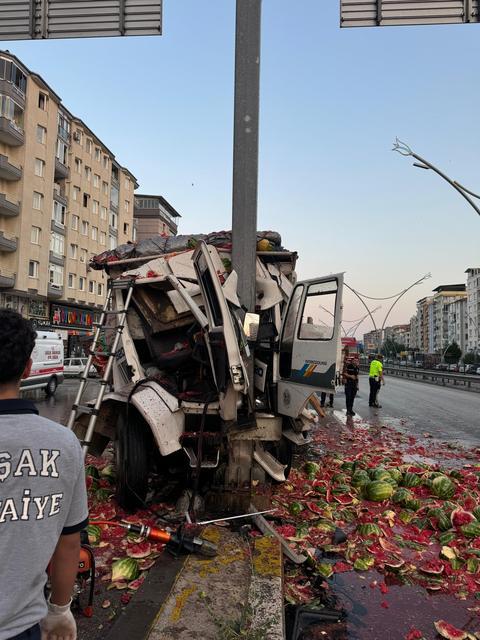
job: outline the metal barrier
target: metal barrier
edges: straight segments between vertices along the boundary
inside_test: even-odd
[[[443,386],[454,387],[476,392],[480,392],[480,375],[468,375],[450,372],[404,367],[394,367],[386,365],[384,369],[386,375],[405,378],[421,382]],[[368,373],[369,369],[368,365],[362,364],[359,369],[363,372]]]

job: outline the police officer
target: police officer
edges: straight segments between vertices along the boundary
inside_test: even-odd
[[[381,354],[377,354],[370,363],[369,378],[370,391],[369,398],[369,407],[382,408],[378,403],[377,397],[381,384],[384,384],[383,367],[383,357]]]
[[[352,416],[356,415],[353,409],[354,400],[358,390],[358,382],[359,368],[353,358],[349,357],[345,363],[345,367],[343,372],[343,376],[345,388],[346,404],[346,408],[347,416]]]

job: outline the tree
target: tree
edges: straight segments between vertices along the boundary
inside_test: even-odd
[[[405,345],[397,343],[396,341],[391,339],[387,339],[383,344],[381,350],[382,354],[388,357],[395,356],[393,357],[398,357],[401,352],[405,351]]]
[[[454,340],[447,348],[444,355],[445,361],[449,363],[455,363],[459,361],[462,355],[462,351],[457,343]]]
[[[469,352],[465,354],[463,360],[464,364],[475,364],[477,360],[476,355],[474,352]]]

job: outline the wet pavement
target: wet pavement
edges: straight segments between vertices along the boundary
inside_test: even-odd
[[[33,400],[39,409],[40,415],[62,424],[67,423],[71,407],[74,402],[76,393],[79,385],[79,380],[75,378],[66,378],[62,384],[58,386],[56,393],[53,397],[46,397],[43,390],[30,391],[22,394],[22,397],[28,398]],[[88,381],[88,386],[85,397],[88,398],[94,397],[96,386],[98,389],[98,380],[93,379]]]

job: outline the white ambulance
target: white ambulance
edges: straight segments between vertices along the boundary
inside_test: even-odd
[[[34,349],[32,353],[32,358],[33,362],[31,374],[27,379],[22,380],[21,387],[21,391],[40,389],[44,389],[48,397],[54,395],[58,385],[63,382],[64,374],[64,350],[62,337],[57,332],[38,330]]]

